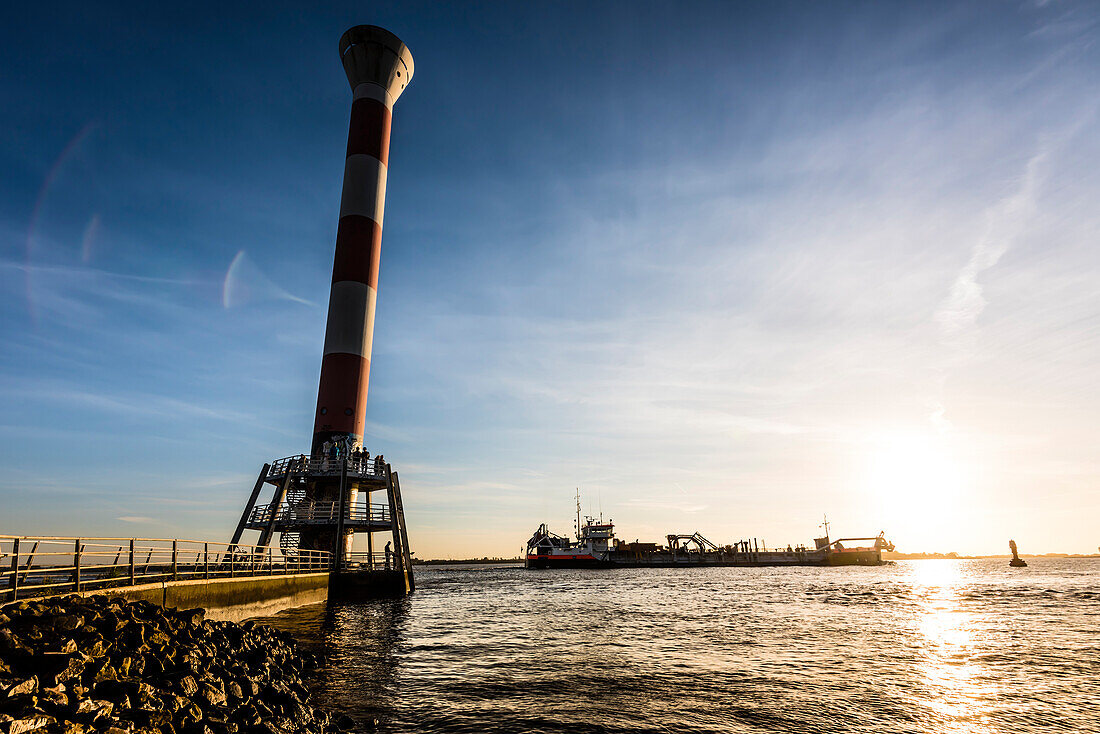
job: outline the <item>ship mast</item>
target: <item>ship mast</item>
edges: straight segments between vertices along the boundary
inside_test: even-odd
[[[581,507],[580,503],[579,486],[576,490],[576,533],[578,541],[581,539],[580,532],[580,519]]]

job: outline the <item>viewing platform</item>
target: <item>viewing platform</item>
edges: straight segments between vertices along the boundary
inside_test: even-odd
[[[339,503],[335,501],[315,501],[302,500],[277,505],[273,503],[254,506],[245,526],[246,529],[263,531],[273,522],[275,531],[293,531],[311,527],[337,525],[339,520]],[[356,502],[348,504],[345,508],[343,525],[346,529],[375,532],[389,531],[391,527],[391,513],[388,504]]]
[[[343,459],[313,456],[299,455],[272,460],[265,481],[272,483],[278,483],[286,479],[288,475],[297,478],[306,479],[337,478],[341,476]],[[352,458],[347,458],[347,479],[356,482],[377,482],[379,490],[386,485],[386,463],[375,458],[357,460]]]

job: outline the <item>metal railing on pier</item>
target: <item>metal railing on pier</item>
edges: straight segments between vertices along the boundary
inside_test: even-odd
[[[24,597],[115,588],[162,581],[298,574],[331,570],[330,552],[299,549],[292,555],[283,555],[277,548],[176,539],[0,536],[0,598],[9,601]]]

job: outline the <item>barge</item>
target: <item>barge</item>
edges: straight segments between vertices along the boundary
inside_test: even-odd
[[[871,537],[829,539],[828,521],[824,522],[825,536],[815,539],[814,549],[801,545],[775,549],[763,548],[757,539],[743,540],[727,545],[715,544],[696,532],[690,535],[672,534],[666,536],[667,545],[640,542],[628,543],[615,538],[614,523],[586,516],[582,526],[578,501],[577,534],[576,540],[550,532],[546,523],[542,523],[527,543],[525,567],[533,569],[558,568],[626,568],[649,567],[737,566],[750,567],[777,566],[816,566],[883,565],[882,551],[894,551],[894,545],[885,539],[884,533]]]

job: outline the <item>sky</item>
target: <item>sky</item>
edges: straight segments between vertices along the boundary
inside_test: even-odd
[[[1010,537],[1026,552],[1096,552],[1100,511],[1100,137],[1098,133],[1100,5],[1050,2],[387,3],[23,4],[0,11],[0,424],[0,533],[228,539],[263,462],[309,450],[351,101],[336,45],[346,27],[367,23],[388,27],[412,49],[416,76],[395,107],[365,446],[400,471],[412,549],[423,559],[516,555],[539,522],[570,534],[578,487],[584,512],[611,518],[626,541],[697,531],[721,544],[755,536],[771,546],[811,542],[827,514],[834,538],[885,533],[904,551],[1006,552]]]

